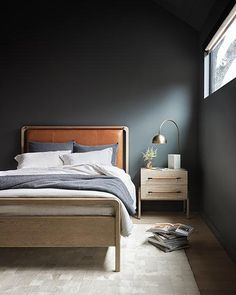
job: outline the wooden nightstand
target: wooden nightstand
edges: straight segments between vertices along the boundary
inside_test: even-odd
[[[141,203],[146,200],[151,201],[165,200],[176,201],[183,201],[184,205],[184,210],[188,218],[189,216],[189,210],[188,187],[188,174],[187,170],[183,169],[154,168],[153,169],[141,168],[141,186],[139,191],[138,202],[138,218],[141,218]]]

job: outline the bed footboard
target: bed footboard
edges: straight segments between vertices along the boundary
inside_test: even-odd
[[[107,198],[19,198],[0,198],[0,205],[24,205],[28,204],[35,205],[57,205],[66,206],[70,205],[83,206],[91,206],[114,207],[114,215],[110,216],[99,216],[95,215],[89,216],[74,215],[62,216],[57,215],[43,216],[0,216],[0,247],[104,247],[115,246],[115,271],[120,271],[120,204],[118,200]]]

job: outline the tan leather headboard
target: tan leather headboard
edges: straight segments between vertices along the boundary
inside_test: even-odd
[[[123,126],[24,126],[21,130],[21,149],[22,153],[27,152],[28,148],[28,142],[34,141],[35,142],[60,142],[75,141],[81,144],[86,145],[98,145],[118,143],[117,163],[117,167],[125,169],[128,173],[128,128]]]

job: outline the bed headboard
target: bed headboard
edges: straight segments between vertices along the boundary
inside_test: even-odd
[[[28,148],[28,143],[32,141],[37,142],[60,142],[75,141],[81,144],[86,145],[98,145],[118,143],[117,163],[117,167],[121,168],[128,172],[128,165],[129,161],[128,156],[128,127],[122,126],[25,126],[21,128],[21,152],[27,152]]]

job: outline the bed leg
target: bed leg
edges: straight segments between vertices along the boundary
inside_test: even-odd
[[[116,214],[115,223],[115,272],[120,272],[120,250],[121,252],[120,245],[120,211],[120,205],[118,202],[117,205],[115,209],[115,216]]]
[[[120,272],[120,245],[118,246],[116,246],[115,249],[115,272]]]

